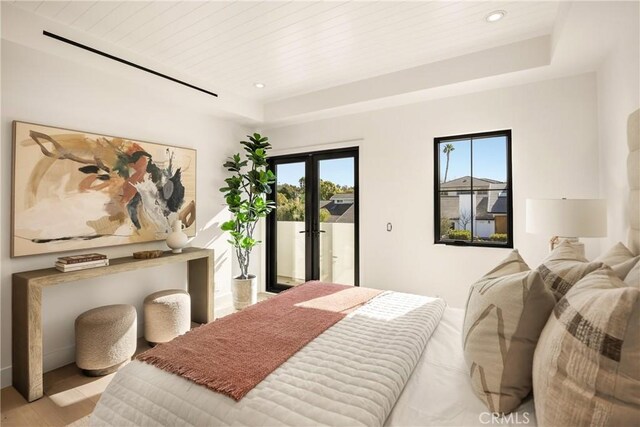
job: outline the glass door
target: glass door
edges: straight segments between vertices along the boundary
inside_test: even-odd
[[[357,201],[355,191],[355,185],[356,157],[345,157],[339,158],[322,156],[317,159],[317,184],[319,188],[318,196],[318,237],[319,273],[317,277],[322,281],[351,285],[355,285],[356,273],[356,221]]]
[[[293,286],[303,283],[307,280],[306,257],[306,229],[307,210],[305,184],[306,171],[306,161],[297,161],[276,163],[274,173],[282,177],[276,184],[276,232],[272,234],[275,241],[276,263],[274,271],[276,282],[282,286],[287,287]]]
[[[277,179],[272,197],[277,207],[267,220],[267,291],[277,292],[311,280],[318,280],[349,285],[358,285],[358,149],[347,149],[274,157],[269,161]]]

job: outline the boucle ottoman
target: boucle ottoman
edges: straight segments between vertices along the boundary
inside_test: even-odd
[[[144,301],[144,329],[145,339],[152,345],[170,341],[174,338],[185,333],[190,329],[191,321],[191,304],[190,295],[186,291],[178,289],[172,289],[156,292],[147,296]]]
[[[121,304],[100,307],[85,312],[76,318],[75,325],[76,349],[76,364],[86,375],[93,376],[105,375],[114,372],[134,355],[137,342],[137,320],[134,306]]]

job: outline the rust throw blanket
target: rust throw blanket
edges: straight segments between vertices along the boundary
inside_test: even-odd
[[[278,367],[320,334],[346,316],[346,313],[363,304],[380,293],[378,290],[318,282],[308,282],[269,299],[195,329],[165,344],[161,344],[139,355],[137,359],[183,377],[234,399],[239,400]]]

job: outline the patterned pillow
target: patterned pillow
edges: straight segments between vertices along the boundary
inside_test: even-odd
[[[623,243],[619,242],[606,252],[594,260],[594,262],[601,262],[609,267],[617,274],[619,278],[624,280],[625,278],[640,259],[640,256],[635,256]]]
[[[552,251],[537,269],[545,283],[558,301],[565,295],[572,286],[585,276],[603,266],[604,264],[600,262],[590,262],[580,254],[576,247],[565,241]]]
[[[637,426],[640,416],[640,290],[625,285],[611,269],[602,268],[580,280],[555,307],[541,335],[535,352],[533,370],[533,383],[535,398],[536,417],[540,426]]]
[[[463,329],[463,347],[465,359],[470,371],[471,380],[474,392],[486,405],[491,412],[504,413],[513,412],[530,392],[532,387],[532,360],[537,341],[555,303],[554,297],[546,287],[537,271],[531,271],[515,249],[505,260],[471,287],[468,298]]]

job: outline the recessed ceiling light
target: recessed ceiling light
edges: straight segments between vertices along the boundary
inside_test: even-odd
[[[490,23],[499,21],[500,20],[505,16],[507,12],[503,10],[498,10],[490,13],[485,17],[485,20]]]
[[[265,84],[260,82],[256,82],[255,84],[254,82],[254,87],[261,89],[265,87],[266,86]]]

